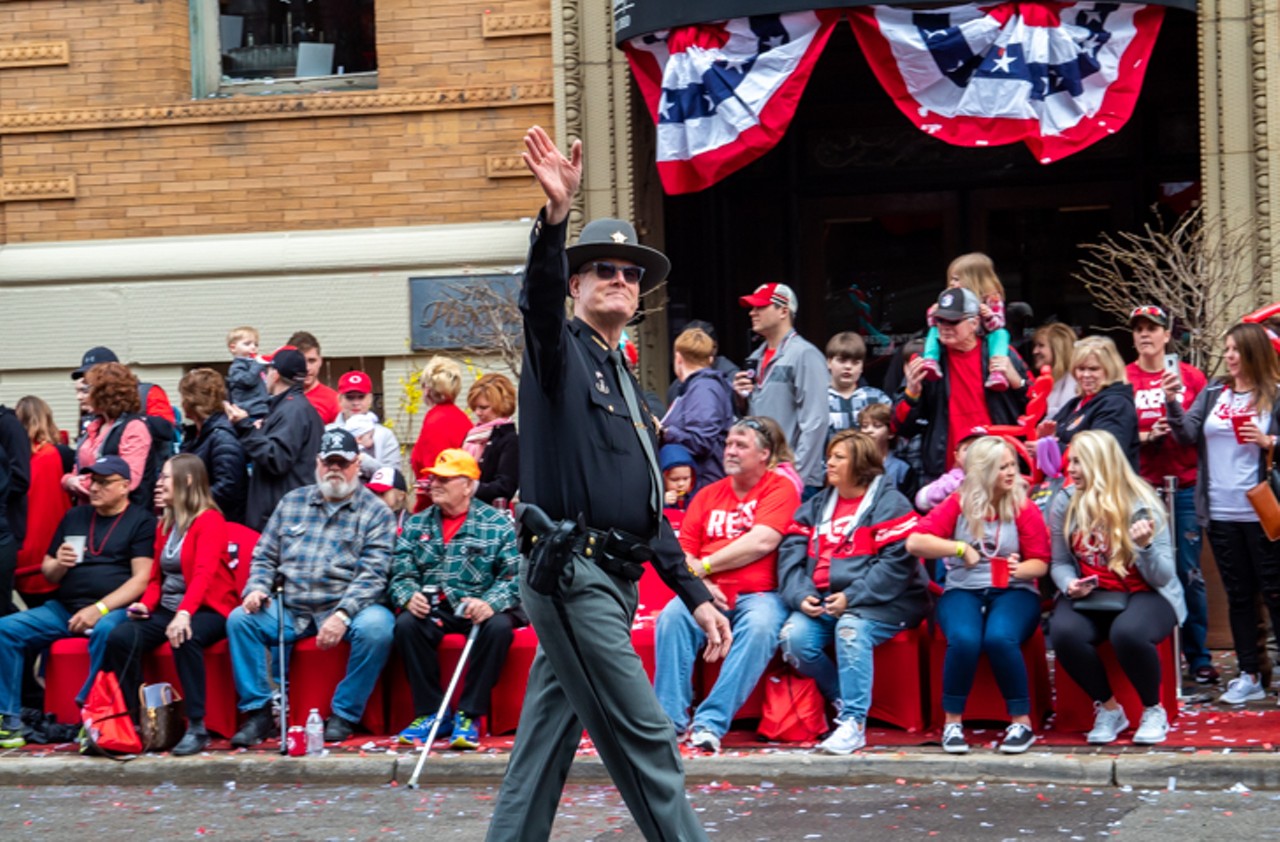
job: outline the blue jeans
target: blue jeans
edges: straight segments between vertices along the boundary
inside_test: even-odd
[[[354,618],[344,637],[351,645],[346,675],[335,690],[332,705],[333,713],[353,723],[360,722],[368,699],[389,656],[393,640],[394,616],[383,605],[372,605],[360,611]],[[255,613],[249,614],[238,606],[228,617],[226,628],[240,711],[253,711],[266,707],[271,702],[272,688],[268,678],[268,670],[275,661],[273,653],[278,641],[277,600],[272,600]],[[318,632],[314,622],[301,635],[294,632],[291,612],[285,611],[285,645],[290,646],[300,639],[313,636]]]
[[[778,635],[788,611],[776,591],[739,595],[734,607],[725,612],[731,624],[733,640],[718,677],[711,691],[694,712],[693,727],[706,729],[720,737],[727,732],[733,717],[752,693],[778,646]],[[694,664],[705,641],[705,634],[679,599],[672,599],[660,614],[655,627],[655,692],[659,702],[679,734],[690,728],[689,709],[692,703],[692,680]]]
[[[874,648],[892,638],[900,631],[899,627],[846,613],[837,619],[826,614],[813,618],[799,611],[793,611],[782,628],[780,642],[783,658],[803,675],[813,678],[826,699],[839,705],[840,711],[836,721],[865,722],[871,704],[874,673]],[[835,663],[825,652],[826,646],[835,641]]]
[[[73,614],[57,600],[49,600],[39,607],[0,618],[0,714],[19,715],[21,711],[22,672],[26,653],[40,651],[55,641],[72,636],[67,625]],[[127,617],[125,610],[117,609],[98,619],[89,638],[90,667],[88,678],[76,697],[77,704],[82,704],[87,697],[93,679],[99,670],[111,631]]]
[[[1189,668],[1193,672],[1200,667],[1211,665],[1211,655],[1207,647],[1208,608],[1205,583],[1200,565],[1202,544],[1202,531],[1197,521],[1194,500],[1194,487],[1175,492],[1176,542],[1176,569],[1178,578],[1183,587],[1186,609],[1186,618],[1182,628],[1181,647]]]
[[[1040,619],[1040,594],[1024,588],[968,590],[953,588],[945,591],[936,604],[936,619],[948,642],[944,660],[942,706],[947,714],[962,714],[975,677],[980,656],[986,654],[1011,717],[1028,715],[1030,711],[1028,679],[1020,646],[1032,636]]]

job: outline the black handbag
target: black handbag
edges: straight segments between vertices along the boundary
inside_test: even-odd
[[[1064,594],[1065,598],[1070,599],[1072,607],[1076,610],[1092,613],[1118,613],[1123,611],[1127,606],[1130,594],[1126,591],[1103,590],[1096,588],[1084,598],[1072,599]]]

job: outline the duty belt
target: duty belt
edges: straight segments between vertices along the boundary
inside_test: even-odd
[[[571,548],[572,553],[590,560],[606,571],[631,581],[638,581],[643,575],[645,562],[652,559],[653,552],[646,541],[619,529],[601,530],[587,526],[580,518],[576,523],[568,521],[554,522],[537,507],[530,504],[521,504],[518,518],[526,529],[521,531],[529,536],[522,541],[523,549],[528,553],[542,535],[571,526],[573,534]]]

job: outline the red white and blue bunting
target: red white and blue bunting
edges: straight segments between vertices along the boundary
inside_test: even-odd
[[[833,28],[846,13],[876,77],[904,115],[923,131],[950,144],[975,147],[1025,142],[1040,163],[1050,164],[1120,130],[1132,114],[1165,10],[1159,6],[1099,2],[960,5],[923,11],[890,6],[758,16],[663,31],[635,38],[625,44],[638,84],[657,126],[657,168],[667,194],[703,190],[769,151],[785,134],[813,68]]]

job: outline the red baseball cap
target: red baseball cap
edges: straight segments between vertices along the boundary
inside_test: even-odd
[[[959,439],[958,443],[963,443],[972,439],[983,437],[991,435],[990,431],[987,427],[979,425],[971,428]]]
[[[794,314],[798,308],[798,300],[793,290],[788,285],[779,283],[762,284],[750,295],[740,297],[740,305],[746,308],[763,307],[773,305],[789,308]]]
[[[369,376],[365,373],[361,371],[349,371],[341,376],[338,382],[338,393],[343,394],[351,392],[358,392],[366,395],[371,393],[371,382]]]

